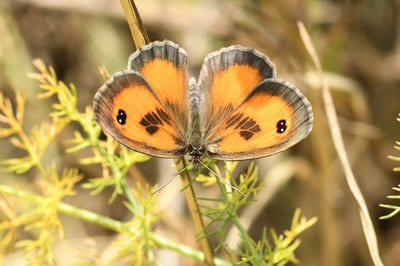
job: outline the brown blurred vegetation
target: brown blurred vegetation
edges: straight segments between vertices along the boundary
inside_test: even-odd
[[[310,137],[289,152],[259,161],[260,178],[266,178],[266,196],[270,187],[278,186],[271,197],[259,195],[258,209],[252,213],[250,234],[257,239],[263,226],[280,231],[288,227],[295,208],[299,207],[307,217],[317,216],[320,222],[302,235],[302,243],[297,255],[302,265],[372,265],[362,231],[357,207],[349,191],[332,145],[320,96],[320,92],[311,62],[305,51],[297,29],[296,20],[303,21],[311,34],[324,68],[333,93],[352,167],[366,199],[377,233],[382,257],[386,265],[400,265],[400,215],[384,221],[377,219],[388,212],[377,204],[391,202],[385,198],[400,181],[399,175],[391,170],[398,164],[386,158],[388,154],[396,155],[393,145],[400,137],[400,124],[395,121],[400,108],[400,74],[399,1],[347,0],[328,1],[302,0],[263,1],[215,0],[200,1],[188,0],[138,0],[137,5],[151,40],[169,39],[178,43],[187,50],[191,74],[196,77],[203,60],[208,53],[227,45],[238,44],[255,48],[266,54],[276,65],[279,77],[297,85],[311,100],[315,114],[314,130]],[[92,104],[93,96],[102,83],[97,67],[104,65],[110,73],[124,69],[129,55],[135,50],[118,0],[56,0],[1,0],[0,5],[0,90],[12,99],[14,90],[28,89],[27,126],[45,119],[51,103],[44,104],[35,98],[39,86],[25,75],[33,70],[31,60],[38,57],[54,67],[59,78],[67,83],[74,83],[78,90],[80,110]],[[183,210],[185,207],[177,179],[160,194],[166,202],[163,206],[166,210],[165,227],[172,231],[172,236],[194,246],[194,237],[178,228],[191,228],[190,219]],[[112,217],[123,219],[126,214],[120,204],[114,202],[113,207],[107,204],[109,195],[90,196],[88,192],[78,188],[80,193],[70,202]],[[108,231],[66,218],[66,239],[78,239],[89,236],[98,240],[100,249],[107,248]],[[159,184],[173,172],[169,162],[152,160],[130,174],[133,180],[139,174]],[[49,159],[65,165],[79,167],[78,159],[64,153],[66,139],[71,138],[74,128],[63,131],[59,142],[47,155]],[[28,177],[2,174],[0,178],[1,183],[29,183]],[[15,151],[9,143],[0,141],[1,158],[15,156]],[[99,175],[94,167],[80,169],[86,177]],[[276,178],[284,180],[276,186]]]

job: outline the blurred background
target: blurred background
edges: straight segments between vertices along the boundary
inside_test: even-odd
[[[258,201],[250,208],[243,210],[242,219],[247,220],[250,234],[257,240],[263,227],[274,228],[279,232],[289,227],[295,209],[300,208],[306,217],[318,216],[318,223],[301,235],[302,244],[296,253],[301,265],[372,265],[362,230],[357,206],[349,190],[332,144],[320,95],[318,79],[300,38],[296,22],[303,21],[311,35],[319,55],[333,94],[352,168],[367,202],[378,237],[381,255],[385,265],[400,265],[400,214],[389,220],[378,220],[389,211],[380,207],[379,203],[394,203],[385,197],[395,192],[390,189],[400,183],[400,175],[391,170],[400,164],[388,159],[387,155],[400,155],[393,147],[395,141],[400,139],[400,124],[396,121],[400,108],[400,82],[399,1],[349,0],[324,1],[310,0],[284,0],[278,1],[256,0],[243,1],[235,0],[155,0],[149,1],[137,0],[136,3],[151,40],[171,39],[187,50],[191,76],[196,77],[206,54],[225,46],[239,44],[255,48],[267,55],[276,65],[279,77],[296,85],[311,101],[315,116],[313,132],[306,140],[287,152],[257,161],[265,187],[257,196]],[[103,82],[97,68],[104,65],[110,73],[125,69],[129,55],[135,50],[120,4],[119,0],[1,0],[0,5],[0,91],[12,99],[14,92],[27,89],[27,107],[26,128],[48,119],[51,101],[37,100],[36,95],[39,91],[37,83],[27,77],[27,73],[35,72],[31,61],[37,57],[54,67],[59,79],[76,85],[80,110],[92,105],[93,96]],[[195,247],[195,232],[190,235],[191,221],[186,209],[180,182],[177,178],[160,193],[160,210],[165,211],[164,226],[165,234],[179,241]],[[64,254],[87,237],[94,239],[99,251],[107,253],[112,235],[107,230],[67,217],[62,217],[66,232],[64,241],[58,243],[59,265],[67,265],[71,258]],[[77,205],[117,219],[129,219],[128,214],[120,202],[108,205],[109,193],[91,197],[89,191],[79,188],[79,193],[69,201]],[[161,183],[173,174],[172,161],[151,159],[130,173],[131,182],[146,180],[152,184]],[[78,162],[79,158],[65,154],[66,142],[77,128],[68,128],[45,156],[67,167],[79,167],[86,179],[100,175],[96,167],[81,167]],[[22,155],[6,140],[0,140],[0,159]],[[1,174],[0,183],[29,184],[29,177]],[[209,186],[202,192],[217,196],[218,190]],[[17,261],[20,255],[18,251],[9,255],[9,261]],[[229,235],[228,242],[234,246],[237,240],[234,235]],[[171,254],[160,252],[159,257],[166,256],[171,264]],[[186,261],[183,265],[191,265],[192,261]]]

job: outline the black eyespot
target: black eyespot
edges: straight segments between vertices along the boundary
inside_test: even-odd
[[[283,120],[279,120],[276,126],[277,128],[277,133],[280,134],[284,133],[286,130],[287,129],[286,120],[282,119]]]
[[[127,116],[124,110],[120,109],[118,111],[118,116],[117,114],[116,118],[119,124],[124,125],[126,122]]]

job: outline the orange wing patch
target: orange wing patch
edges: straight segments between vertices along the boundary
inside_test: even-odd
[[[158,97],[160,101],[168,105],[174,103],[178,104],[182,106],[187,105],[187,98],[186,100],[188,81],[187,83],[186,69],[182,68],[177,68],[173,63],[163,59],[153,59],[155,60],[145,63],[139,71],[146,79],[152,89]]]
[[[131,86],[126,88],[117,95],[115,97],[112,109],[113,117],[118,118],[113,121],[114,127],[119,128],[121,134],[125,137],[127,142],[133,141],[137,143],[142,143],[148,146],[163,150],[171,150],[176,148],[176,140],[179,134],[174,126],[174,122],[163,106],[159,102],[154,99],[154,96],[146,86],[143,85],[139,86]]]
[[[187,99],[187,89],[188,85],[187,74],[187,59],[186,52],[175,43],[166,40],[162,42],[154,42],[137,50],[129,59],[128,68],[136,71],[142,74],[150,86],[157,98],[163,105],[168,112],[174,117],[178,127],[182,131],[187,129],[188,123],[187,115],[189,111],[189,107]]]
[[[232,107],[236,107],[243,102],[243,101],[263,78],[260,74],[258,70],[247,65],[242,65],[236,64],[231,66],[227,70],[222,70],[214,75],[214,79],[212,85],[210,89],[210,94],[208,100],[208,105],[213,106],[224,107],[222,106],[232,105]]]
[[[99,102],[94,105],[95,118],[105,130],[107,132],[123,144],[137,151],[154,156],[163,157],[172,157],[181,156],[184,152],[183,133],[176,126],[175,120],[156,97],[154,93],[141,75],[133,71],[127,71],[114,74],[112,79],[103,86],[95,97]]]
[[[206,111],[202,120],[204,123],[203,127],[206,134],[211,134],[215,127],[219,125],[233,112],[262,80],[275,77],[275,69],[272,63],[263,55],[252,49],[235,45],[227,48],[224,48],[207,56],[201,70],[199,80],[199,89],[205,99],[206,105]]]
[[[208,149],[208,155],[216,159],[227,159],[238,160],[256,158],[272,154],[285,149],[293,145],[305,137],[311,129],[312,120],[309,110],[310,106],[307,100],[293,87],[288,84],[284,84],[277,81],[272,80],[261,82],[248,97],[211,135],[207,137]]]
[[[287,138],[290,133],[287,129],[292,127],[293,123],[292,119],[293,115],[293,111],[291,107],[277,96],[269,96],[258,96],[254,97],[236,110],[227,120],[216,134],[224,136],[218,144],[220,148],[225,153],[235,153],[253,150],[276,145],[280,143]],[[276,110],[280,110],[279,114],[272,115]]]

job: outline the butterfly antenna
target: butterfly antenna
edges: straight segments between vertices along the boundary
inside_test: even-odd
[[[188,168],[186,167],[188,166],[185,167],[172,176],[164,183],[160,186],[154,191],[150,193],[152,195],[157,193],[167,186],[175,177],[179,175]]]
[[[233,190],[237,192],[243,196],[244,196],[246,195],[237,188],[231,184],[223,178],[218,175],[215,171],[210,168],[205,164],[203,163],[205,162],[199,161],[205,168],[211,172],[221,181],[226,185],[233,189]]]

